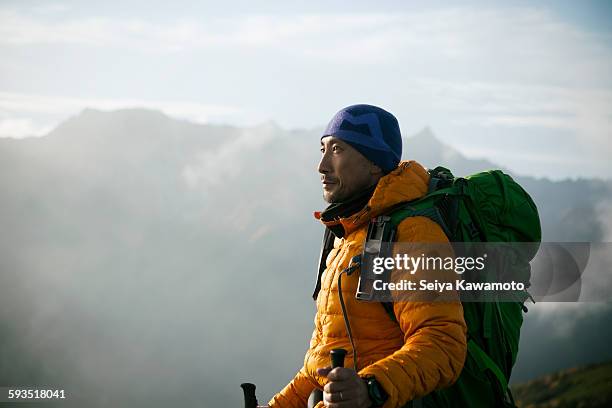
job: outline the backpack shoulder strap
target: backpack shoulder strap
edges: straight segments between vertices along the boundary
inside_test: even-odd
[[[427,200],[416,204],[406,203],[397,207],[389,215],[389,223],[395,231],[400,223],[408,217],[421,216],[427,217],[439,225],[447,236],[450,237],[450,231],[439,208],[434,203],[432,200]],[[395,315],[393,302],[383,302],[382,305],[389,316],[394,322],[397,322],[397,318]]]
[[[452,186],[454,177],[450,171],[443,167],[436,167],[435,169],[429,170],[430,178],[427,195],[414,201],[402,203],[392,208],[388,214],[388,222],[394,231],[405,218],[416,216],[423,216],[428,218],[437,223],[448,237],[451,237],[451,227],[445,219],[448,219],[448,214],[453,212],[454,208],[440,208],[439,201],[437,202],[437,198],[456,193]],[[393,302],[383,302],[382,305],[389,316],[393,321],[397,323],[397,318],[395,315]],[[456,201],[448,205],[456,205]],[[393,234],[394,239],[397,234]]]
[[[449,225],[449,218],[456,211],[457,200],[445,200],[444,198],[463,194],[463,190],[464,182],[456,182],[463,179],[456,179],[450,171],[446,168],[439,166],[428,171],[430,177],[427,194],[420,198],[409,202],[403,203],[391,209],[390,214],[392,224],[395,228],[405,219],[409,217],[420,216],[426,217],[437,223],[443,230],[449,239],[452,237],[452,225]]]
[[[430,200],[428,196],[425,200],[413,204],[407,203],[390,214],[391,222],[396,229],[403,220],[409,217],[422,216],[430,219],[441,227],[447,237],[451,237],[451,231],[445,220],[445,218],[440,209],[433,200]]]

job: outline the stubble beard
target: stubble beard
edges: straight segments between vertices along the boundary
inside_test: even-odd
[[[335,192],[331,192],[327,195],[327,199],[326,197],[326,193],[324,191],[323,196],[324,201],[328,203],[329,204],[333,204],[340,203],[349,199],[346,194],[342,194],[342,193],[339,194]]]

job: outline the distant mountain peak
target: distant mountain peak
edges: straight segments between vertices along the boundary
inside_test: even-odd
[[[412,143],[424,143],[429,146],[434,146],[439,147],[443,145],[443,144],[435,135],[430,126],[425,126],[424,128],[412,136],[408,137],[408,140]]]
[[[404,155],[406,158],[415,159],[425,165],[426,167],[433,168],[440,165],[451,169],[455,175],[465,175],[492,168],[499,167],[485,159],[469,159],[462,154],[456,149],[446,144],[436,137],[430,126],[427,126],[415,134],[404,139]]]
[[[61,140],[72,144],[74,148],[85,148],[89,149],[96,145],[98,149],[121,145],[124,149],[127,143],[141,144],[145,141],[167,137],[167,135],[176,133],[175,126],[179,126],[184,122],[172,118],[158,110],[142,108],[126,108],[111,110],[103,110],[89,107],[80,111],[77,115],[73,116],[62,122],[55,128],[48,133],[45,139],[57,141]],[[117,144],[109,144],[109,141],[115,139],[122,141]],[[81,140],[86,145],[74,144]]]
[[[416,136],[426,137],[435,138],[435,136],[430,126],[428,125],[426,125],[422,130],[415,135]]]
[[[160,110],[145,108],[124,108],[109,110],[102,110],[88,107],[82,110],[75,118],[78,118],[107,117],[113,116],[116,117],[133,118],[138,120],[143,119],[172,119]]]

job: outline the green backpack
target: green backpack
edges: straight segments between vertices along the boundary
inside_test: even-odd
[[[463,178],[455,178],[447,168],[438,167],[430,171],[430,184],[428,194],[420,199],[395,207],[385,218],[394,231],[404,218],[415,216],[426,216],[440,225],[451,242],[524,242],[534,243],[521,252],[518,261],[520,265],[520,278],[528,288],[530,277],[529,263],[537,251],[541,237],[541,229],[537,208],[530,196],[508,175],[499,170],[486,171]],[[528,311],[524,304],[529,295],[526,291],[514,301],[462,302],[467,329],[468,353],[462,373],[456,383],[448,388],[436,391],[410,404],[415,407],[515,407],[508,383],[517,356],[520,331],[523,319],[523,311]],[[392,303],[382,303],[390,316],[394,319]]]

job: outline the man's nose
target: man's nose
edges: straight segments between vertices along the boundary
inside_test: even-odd
[[[329,156],[328,156],[327,152],[326,152],[322,154],[318,167],[318,172],[321,174],[325,174],[329,172],[330,170]]]

